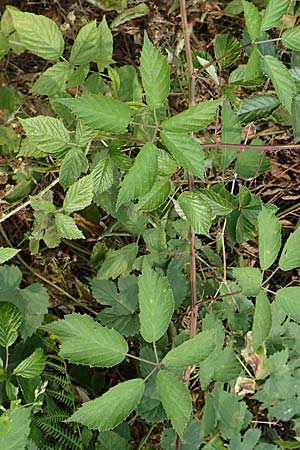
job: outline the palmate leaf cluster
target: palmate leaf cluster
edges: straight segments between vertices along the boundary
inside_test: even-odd
[[[159,446],[166,450],[175,449],[180,437],[183,450],[215,449],[272,450],[297,447],[300,436],[299,384],[300,380],[299,304],[300,288],[294,279],[274,291],[268,288],[274,272],[279,270],[289,276],[300,268],[300,228],[296,225],[288,237],[283,234],[276,207],[266,204],[243,183],[264,173],[270,168],[270,159],[262,150],[227,148],[215,157],[203,150],[200,143],[211,139],[209,128],[220,111],[220,139],[223,144],[241,144],[245,124],[276,119],[277,108],[285,109],[295,141],[299,141],[299,26],[285,30],[284,16],[297,9],[293,2],[269,0],[263,9],[254,2],[233,0],[225,7],[229,14],[243,14],[246,23],[242,39],[224,33],[217,35],[213,44],[214,57],[220,63],[204,67],[214,60],[209,53],[197,51],[192,54],[195,66],[205,72],[219,87],[220,96],[197,104],[173,115],[169,111],[168,99],[171,91],[173,68],[145,32],[138,69],[131,65],[118,66],[113,59],[113,35],[105,17],[98,23],[94,21],[83,26],[70,47],[66,45],[62,31],[53,20],[8,6],[1,19],[0,54],[30,52],[51,64],[32,85],[31,94],[49,98],[48,115],[25,116],[20,111],[18,119],[25,136],[18,151],[19,157],[46,159],[59,166],[60,197],[51,190],[29,198],[34,218],[29,247],[31,253],[36,256],[42,247],[55,248],[64,240],[83,240],[89,235],[80,224],[80,217],[89,219],[95,210],[110,218],[111,226],[94,248],[90,263],[97,273],[89,279],[92,295],[100,310],[96,317],[74,311],[57,320],[47,316],[48,295],[46,290],[39,282],[20,288],[22,274],[15,265],[0,266],[0,292],[1,402],[4,406],[0,419],[0,448],[27,450],[64,448],[90,450],[129,449],[132,443],[129,425],[137,419],[147,426],[163,428]],[[215,297],[215,301],[202,304],[196,335],[192,337],[178,325],[182,305],[187,306],[189,295],[189,242],[190,226],[196,234],[197,261],[213,271],[214,277],[206,281],[203,270],[197,279],[197,298]],[[219,241],[211,242],[221,222],[231,248],[252,240],[258,251],[258,259],[249,267],[241,259],[236,267],[227,267],[220,257]],[[229,188],[225,182],[205,183],[207,167],[235,172],[237,190]],[[16,177],[16,187],[5,200],[12,203],[30,195],[32,180],[24,175]],[[289,441],[275,427],[270,434],[258,425],[261,415],[265,423],[289,423]],[[191,370],[200,396],[181,381],[187,367]],[[243,52],[246,62],[233,70],[225,84],[221,71],[233,65]],[[5,263],[18,254],[18,250],[0,247],[0,264]],[[108,249],[105,238],[113,236],[125,236],[122,244]],[[291,68],[284,63],[277,48],[291,50]],[[195,191],[185,190],[187,172],[197,179]],[[136,365],[129,378],[123,377],[123,369],[134,358]],[[120,374],[101,384],[97,375]],[[283,32],[276,42],[270,33],[281,27]],[[46,360],[45,353],[57,351],[59,356]],[[272,92],[263,92],[266,80],[272,85]],[[6,139],[5,152],[9,150],[14,139]],[[239,97],[240,88],[246,89],[251,95]],[[262,146],[260,137],[250,143]]]

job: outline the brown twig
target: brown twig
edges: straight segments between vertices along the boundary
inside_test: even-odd
[[[300,150],[300,144],[296,144],[274,145],[259,145],[237,144],[233,144],[213,143],[203,143],[205,144],[200,144],[203,149],[208,148],[216,148],[220,149],[233,148],[240,150],[248,149],[253,150],[271,151],[288,150],[288,149],[293,150]]]
[[[189,232],[189,247],[190,255],[189,259],[190,273],[191,305],[192,310],[190,326],[190,336],[192,337],[196,335],[197,330],[198,306],[196,284],[196,262],[195,239],[195,233],[190,225]],[[185,0],[180,0],[180,10],[183,32],[185,47],[185,51],[187,63],[188,77],[188,88],[189,106],[194,106],[196,102],[195,99],[195,77],[190,42],[186,10],[186,4]],[[194,177],[190,172],[188,175],[188,187],[191,192],[194,190]],[[183,381],[187,386],[189,383],[191,369],[190,367],[186,369],[183,377]],[[176,450],[182,450],[182,441],[178,436],[176,446]]]

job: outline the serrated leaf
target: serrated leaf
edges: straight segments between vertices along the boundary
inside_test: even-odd
[[[55,100],[59,103],[67,107],[86,125],[92,129],[101,131],[112,134],[120,134],[125,133],[131,120],[130,109],[125,103],[107,96],[100,94],[90,94],[76,98],[63,98]]]
[[[235,163],[235,171],[238,176],[247,179],[255,177],[261,174],[266,172],[270,167],[270,158],[264,154],[265,153],[261,150],[244,149],[240,154],[237,159]]]
[[[28,438],[31,428],[30,426],[32,409],[29,407],[16,407],[18,408],[7,410],[1,417],[2,421],[6,419],[8,425],[4,432],[0,433],[0,448],[4,450],[25,450]]]
[[[158,374],[156,383],[158,395],[160,399],[167,416],[171,421],[173,428],[180,437],[183,438],[183,434],[192,413],[192,400],[189,391],[185,385],[173,374],[162,369]]]
[[[42,348],[38,348],[28,357],[23,360],[13,371],[14,375],[27,379],[38,377],[43,371],[46,363],[46,359]]]
[[[22,320],[21,314],[19,310],[15,305],[11,303],[4,302],[0,304],[0,346],[6,348],[11,346],[16,340],[18,336],[18,330],[21,326]]]
[[[55,216],[55,222],[57,229],[58,233],[62,238],[69,239],[84,239],[85,237],[81,230],[77,227],[75,220],[71,217],[61,213],[56,213]]]
[[[17,254],[18,254],[20,250],[11,248],[9,247],[0,247],[0,264],[2,264],[11,259]]]
[[[74,313],[68,315],[63,319],[44,326],[43,328],[56,335],[62,343],[60,349],[60,356],[67,359],[73,363],[78,364],[87,365],[91,367],[112,367],[123,361],[128,351],[128,347],[127,343],[119,333],[112,329],[107,328],[94,321],[90,316]]]
[[[115,279],[120,276],[127,276],[132,269],[133,264],[136,258],[138,250],[137,244],[133,243],[123,247],[119,250],[114,251],[107,256],[98,273],[97,276],[100,279],[108,279],[110,278]]]
[[[180,165],[185,169],[201,179],[204,179],[205,159],[205,155],[197,141],[193,138],[184,134],[167,132],[161,132],[161,138],[163,143],[167,149],[171,154],[176,161]]]
[[[97,58],[97,63],[98,71],[101,72],[106,68],[112,63],[114,62],[112,58],[113,50],[113,37],[110,29],[107,23],[105,15],[98,27],[99,33],[98,51]]]
[[[89,165],[88,161],[85,155],[81,149],[75,148],[71,148],[68,152],[64,158],[61,166],[59,175],[60,183],[64,189],[66,189],[76,182],[82,173],[86,173],[88,169]]]
[[[285,65],[281,61],[270,55],[267,55],[263,57],[266,74],[271,78],[275,91],[281,102],[287,109],[291,114],[291,108],[292,100],[295,94],[296,89],[294,81],[289,71]]]
[[[118,425],[130,415],[132,411],[136,408],[140,401],[144,391],[144,381],[141,379],[134,379],[119,384],[110,389],[100,397],[94,400],[85,403],[65,422],[78,422],[86,426],[91,429],[96,429],[102,431],[110,430],[114,428]]]
[[[251,41],[255,41],[260,35],[261,23],[262,19],[260,14],[259,11],[256,6],[248,1],[244,0],[242,0],[242,4],[243,6],[246,25]]]
[[[122,204],[141,197],[149,192],[155,180],[157,172],[157,147],[150,143],[146,143],[139,152],[132,167],[122,181],[117,200],[116,209],[118,209]]]
[[[26,47],[26,49],[43,58],[49,60],[57,60],[62,56],[64,48],[64,40],[61,32],[55,22],[47,17],[17,10],[11,8],[9,11],[12,17],[14,27],[22,44]]]
[[[300,310],[299,305],[300,291],[300,287],[296,286],[292,286],[294,287],[290,287],[279,289],[276,293],[276,301],[289,317],[299,323],[300,323]]]
[[[225,144],[240,144],[241,140],[242,132],[242,127],[239,119],[236,113],[232,109],[228,102],[224,102],[222,109],[221,118],[221,122],[222,126],[221,131],[221,142]],[[235,158],[237,153],[237,149],[233,148],[232,149],[223,149],[221,155],[221,163],[223,168],[227,168]]]
[[[158,395],[156,387],[156,376],[152,376],[145,384],[145,390],[143,396],[139,405],[137,409],[137,414],[144,420],[149,423],[156,423],[161,422],[167,419],[166,415]]]
[[[59,62],[54,65],[48,68],[36,81],[31,89],[31,93],[36,93],[40,95],[45,95],[50,97],[63,92],[66,88],[67,81],[71,73],[71,65],[66,62]]]
[[[176,133],[186,133],[200,130],[205,128],[214,120],[216,113],[218,107],[220,103],[220,100],[215,100],[211,101],[206,101],[192,107],[170,118],[163,121],[161,125],[164,131]]]
[[[292,270],[296,268],[300,267],[300,226],[298,226],[293,233],[291,233],[283,248],[279,261],[279,266],[281,270],[286,271]]]
[[[112,165],[110,159],[102,158],[96,165],[93,169],[91,174],[93,179],[94,189],[95,195],[97,195],[108,190],[112,187],[113,183],[113,170]]]
[[[28,137],[32,143],[45,153],[50,154],[56,153],[64,150],[70,141],[70,135],[68,131],[61,120],[48,116],[37,116],[26,119],[19,119]]]
[[[140,321],[141,327],[140,332],[145,341],[151,343],[159,340],[166,331],[170,323],[174,310],[174,300],[172,291],[167,278],[161,273],[155,271],[149,267],[145,266],[142,274],[139,278],[138,284],[139,288],[139,295]]]
[[[280,249],[281,245],[281,226],[280,222],[275,215],[275,211],[263,206],[258,216],[259,247],[259,256],[260,266],[262,270],[266,270],[273,264],[276,259]]]
[[[125,23],[128,21],[135,19],[148,14],[149,10],[148,6],[144,3],[141,3],[131,8],[127,8],[114,19],[111,24],[111,28],[116,28]]]
[[[268,3],[264,16],[262,21],[261,28],[262,31],[266,31],[270,29],[278,26],[284,14],[286,13],[290,3],[290,0],[280,0],[282,1],[274,0],[269,0]]]
[[[272,325],[272,315],[271,306],[269,302],[268,298],[264,291],[261,290],[256,298],[255,311],[253,321],[252,334],[252,338],[253,350],[255,353],[259,346],[263,344],[270,332]]]
[[[98,49],[99,33],[97,26],[96,19],[82,27],[77,35],[72,47],[70,55],[70,63],[75,65],[79,65],[88,63],[91,61],[95,61],[96,59]]]
[[[210,207],[201,197],[201,196],[195,193],[186,191],[179,196],[177,201],[188,221],[191,225],[195,233],[200,234],[209,235],[209,230],[212,223],[212,211]]]
[[[85,208],[91,204],[93,197],[93,180],[91,176],[92,175],[88,175],[83,177],[73,184],[71,186],[68,190],[65,197],[63,204],[63,208],[66,213],[70,213],[81,210]]]
[[[291,109],[292,123],[294,139],[295,143],[300,141],[300,94],[297,94],[293,99]]]
[[[140,198],[138,205],[138,210],[145,211],[152,211],[160,207],[167,199],[170,193],[171,189],[171,184],[169,180],[157,180],[153,185],[151,189],[147,194]]]
[[[127,440],[127,439],[122,436],[118,433],[113,431],[104,431],[99,433],[97,441],[95,448],[95,450],[116,450],[120,449],[125,450],[130,450],[130,445]]]
[[[243,100],[240,110],[237,113],[239,119],[242,123],[246,123],[269,117],[275,109],[277,109],[280,103],[277,97],[273,95],[254,95],[256,96],[249,97]]]
[[[242,289],[242,293],[247,296],[255,296],[259,293],[263,279],[263,275],[260,269],[252,267],[245,267],[241,268],[233,268],[233,275],[236,279],[239,285]]]
[[[213,216],[214,215],[219,215],[221,216],[226,215],[231,213],[234,208],[234,205],[227,199],[218,193],[210,189],[202,188],[198,193],[201,198],[208,204],[212,211]]]
[[[214,41],[214,51],[216,59],[218,59],[220,66],[222,69],[231,65],[239,56],[242,50],[239,41],[234,37],[230,35],[219,33],[216,37]]]
[[[143,85],[145,92],[147,104],[152,111],[164,104],[169,94],[170,86],[170,71],[167,59],[159,50],[155,48],[149,39],[146,31],[144,34],[144,42],[140,59],[140,71]]]
[[[282,35],[281,37],[281,41],[284,46],[295,51],[299,51],[300,49],[300,26],[298,26],[291,29],[286,30]]]
[[[216,345],[216,341],[217,337],[215,328],[211,330],[206,330],[199,333],[194,337],[186,341],[177,347],[176,347],[169,351],[162,361],[165,366],[172,367],[182,368],[194,365],[200,363],[208,357],[210,353],[214,351]]]

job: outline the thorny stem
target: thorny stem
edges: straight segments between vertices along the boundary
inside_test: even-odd
[[[191,305],[192,313],[191,312],[190,333],[191,337],[195,336],[197,331],[198,307],[196,281],[196,261],[195,238],[195,233],[190,225],[189,232],[189,244],[190,256],[189,260],[190,272]],[[186,10],[186,0],[180,0],[180,10],[185,47],[185,51],[187,63],[188,76],[189,90],[188,88],[189,106],[195,106],[195,80],[191,49]],[[191,369],[189,366],[185,371],[183,378],[183,382],[187,385],[189,384]],[[188,175],[188,183],[189,191],[194,191],[194,177],[190,172]],[[176,450],[182,450],[182,441],[178,436],[176,446]]]

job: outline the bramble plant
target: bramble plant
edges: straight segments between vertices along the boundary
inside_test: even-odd
[[[99,305],[94,318],[92,306],[79,300],[72,305],[82,311],[68,313],[62,318],[46,315],[50,297],[40,281],[21,288],[22,273],[14,264],[0,266],[0,310],[1,384],[0,448],[5,450],[70,449],[101,450],[151,449],[176,450],[270,450],[300,448],[300,327],[300,289],[297,275],[300,264],[300,227],[296,224],[290,235],[282,234],[279,210],[253,193],[248,182],[269,171],[270,165],[269,151],[300,147],[300,26],[290,26],[289,17],[298,18],[299,6],[295,0],[232,1],[225,7],[228,14],[245,16],[245,28],[241,40],[229,34],[219,34],[214,38],[213,53],[190,49],[185,2],[180,0],[186,55],[163,55],[145,32],[138,66],[116,64],[113,58],[113,35],[106,18],[83,25],[71,46],[53,19],[7,6],[1,18],[0,54],[29,52],[49,62],[48,68],[35,80],[29,92],[45,100],[47,114],[28,116],[21,95],[13,88],[0,87],[0,95],[7,124],[0,127],[0,144],[6,160],[22,159],[14,174],[15,185],[4,195],[4,202],[12,208],[0,218],[1,223],[28,205],[33,209],[33,223],[22,244],[28,242],[31,256],[69,240],[85,240],[89,235],[82,225],[84,218],[99,224],[101,215],[109,216],[109,224],[93,247],[89,264],[95,275],[88,278],[95,305]],[[248,144],[243,141],[246,124],[279,120],[280,113],[293,131],[295,145],[269,146],[258,135]],[[176,57],[187,65],[187,108],[173,114],[167,99],[178,86],[172,63]],[[148,13],[147,5],[126,9],[126,2],[114,2],[113,8],[123,10],[112,26]],[[195,84],[205,76],[219,93],[215,98],[196,103]],[[229,256],[229,251],[249,241],[259,254],[249,266],[242,257]],[[14,257],[27,266],[1,225],[1,233],[8,246],[0,248],[1,265]],[[60,172],[38,194],[34,188],[42,180],[37,166],[50,165]],[[138,422],[145,435],[131,446],[130,430]],[[220,114],[220,143],[210,127]],[[284,272],[286,284],[278,286],[273,277]],[[17,116],[20,137],[8,117]],[[225,82],[222,70],[236,65]],[[112,374],[112,381],[105,385],[102,373]],[[209,169],[222,176],[206,177]],[[291,68],[286,63],[286,52],[291,56]],[[131,362],[131,372],[121,370]],[[74,384],[83,386],[75,395]]]

